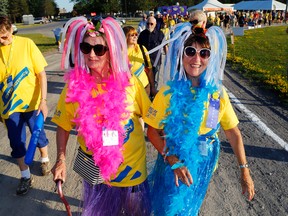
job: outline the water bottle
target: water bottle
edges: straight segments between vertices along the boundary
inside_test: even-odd
[[[25,162],[28,166],[29,165],[32,163],[35,153],[39,137],[41,131],[44,123],[44,117],[41,111],[38,116],[36,118],[32,133],[30,141],[28,147],[25,157]]]

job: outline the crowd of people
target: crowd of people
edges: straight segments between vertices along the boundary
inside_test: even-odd
[[[206,29],[207,18],[203,11],[195,11],[181,21],[181,17],[169,16],[164,20],[158,12],[155,16],[144,16],[137,29],[131,26],[125,26],[122,30],[118,23],[112,18],[88,20],[84,17],[74,17],[65,24],[61,44],[62,57],[61,66],[66,71],[65,80],[66,84],[61,94],[52,120],[57,126],[56,138],[57,148],[56,161],[52,169],[53,180],[65,182],[67,172],[76,171],[83,179],[83,199],[81,203],[81,216],[108,215],[197,215],[205,197],[210,180],[217,166],[220,149],[220,142],[217,134],[222,127],[236,157],[241,175],[242,192],[248,196],[248,200],[252,200],[255,194],[254,185],[246,157],[238,120],[222,82],[226,59],[227,49],[226,39],[222,29],[216,26]],[[1,56],[0,60],[1,120],[7,127],[13,158],[17,159],[21,172],[21,179],[17,191],[18,195],[26,194],[32,184],[32,177],[29,172],[29,166],[22,162],[26,152],[23,131],[26,124],[31,128],[37,115],[41,112],[47,117],[47,81],[44,68],[47,64],[38,49],[32,41],[13,36],[11,30],[11,24],[6,17],[0,17]],[[77,140],[79,147],[73,167],[67,167],[66,162],[69,133],[74,127],[77,131]],[[152,144],[159,153],[152,172],[147,173],[145,132],[143,128],[143,120],[148,128],[147,135]],[[43,130],[43,139],[38,140],[43,164],[49,162],[47,147],[48,141]],[[26,51],[27,58],[17,58],[15,50],[20,49],[19,53],[24,52],[19,43],[25,41],[35,51],[34,55]],[[164,85],[157,91],[156,76],[160,74],[159,67],[164,64]],[[22,94],[18,91],[19,83],[29,91],[33,91],[28,99],[26,92]],[[18,131],[20,138],[9,136],[12,131]],[[24,70],[28,72],[19,80],[18,74]],[[30,75],[33,85],[29,86],[25,83]],[[30,69],[28,63],[32,62],[36,65]],[[165,35],[163,27],[170,29]],[[161,62],[162,54],[166,55],[165,60]],[[22,124],[20,129],[12,126]]]
[[[286,23],[288,18],[284,11],[266,10],[261,11],[239,11],[227,12],[229,11],[223,12],[209,12],[206,14],[207,18],[207,27],[213,26],[218,26],[224,29],[228,29],[232,27],[257,26],[262,25],[264,26],[269,25]],[[176,14],[167,14],[166,12],[162,14],[158,10],[155,14],[153,13],[149,14],[149,16],[143,13],[143,17],[138,26],[138,34],[146,28],[147,19],[150,16],[154,17],[157,21],[157,28],[165,31],[165,27],[170,29],[176,24],[184,22],[189,22],[190,16],[186,15]]]

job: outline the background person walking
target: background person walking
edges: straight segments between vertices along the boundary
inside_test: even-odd
[[[12,25],[8,17],[0,16],[0,41],[1,45],[0,49],[1,53],[0,62],[0,94],[1,98],[0,103],[0,118],[4,123],[7,129],[10,145],[12,149],[11,156],[16,159],[21,173],[21,178],[16,191],[17,195],[22,195],[27,193],[34,180],[30,172],[29,166],[25,164],[24,159],[26,152],[26,124],[32,132],[37,115],[42,112],[45,120],[48,114],[47,101],[47,80],[44,68],[48,66],[42,54],[33,41],[27,38],[12,35],[13,30]],[[46,175],[50,172],[49,168],[48,147],[48,141],[43,127],[40,134],[37,146],[40,147],[42,174]]]

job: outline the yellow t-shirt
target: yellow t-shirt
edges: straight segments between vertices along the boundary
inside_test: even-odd
[[[154,99],[153,102],[144,118],[143,118],[146,123],[153,127],[157,129],[163,129],[164,125],[159,123],[166,118],[166,109],[169,107],[171,94],[166,95],[162,94],[170,87],[164,85],[160,90]],[[224,130],[232,129],[237,126],[239,122],[237,117],[230,102],[228,95],[224,88],[223,89],[222,94],[220,98],[220,108],[218,117],[218,121]],[[203,135],[209,132],[212,129],[205,127],[208,114],[208,108],[204,112],[204,119],[201,124],[199,134]],[[205,103],[206,108],[210,105]]]
[[[130,80],[130,86],[126,88],[127,96],[127,102],[130,104],[128,109],[131,113],[130,118],[125,122],[123,124],[126,130],[126,135],[123,154],[124,158],[123,163],[119,167],[116,177],[111,182],[112,186],[124,187],[137,185],[143,182],[147,178],[146,161],[146,148],[144,134],[142,127],[139,121],[139,117],[143,116],[148,110],[151,103],[143,87],[134,75]],[[72,121],[74,118],[75,112],[78,107],[78,103],[67,103],[65,102],[67,87],[66,85],[62,92],[52,121],[65,130],[68,131],[72,130],[75,125]],[[82,150],[86,153],[91,155],[91,152],[87,152],[84,140],[78,135],[78,141]]]
[[[31,39],[17,36],[13,36],[13,40],[12,44],[4,46],[0,46],[0,94],[1,98],[0,103],[0,113],[2,118],[6,119],[15,112],[29,112],[38,109],[41,95],[41,91],[37,74],[43,71],[47,64],[45,59],[35,44]]]
[[[128,57],[131,65],[131,73],[132,73],[140,80],[144,87],[146,87],[149,83],[149,81],[146,73],[144,69],[145,69],[145,64],[144,60],[143,55],[139,46],[139,44],[135,44],[134,48],[129,47],[128,50]],[[146,53],[148,53],[147,49],[143,46],[144,53],[145,53],[150,70],[152,67],[150,59],[149,54],[146,55]]]

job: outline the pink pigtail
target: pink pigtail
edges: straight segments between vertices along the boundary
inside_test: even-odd
[[[73,18],[67,22],[64,28],[63,38],[64,36],[65,38],[65,39],[63,47],[61,50],[63,50],[63,52],[61,60],[61,68],[64,69],[69,69],[70,67],[69,61],[70,55],[70,54],[75,57],[74,55],[76,55],[78,60],[79,50],[76,44],[75,43],[76,38],[76,34],[79,30],[83,29],[83,26],[88,23],[87,19],[84,17],[76,17],[78,18]],[[77,49],[77,52],[74,50]]]
[[[66,69],[65,64],[66,64],[65,61],[67,53],[71,54],[70,53],[70,51],[71,47],[68,47],[69,41],[69,40],[73,39],[71,38],[71,34],[73,30],[73,29],[77,23],[77,19],[76,21],[74,20],[69,26],[69,28],[67,30],[67,36],[66,34],[62,36],[65,36],[66,38],[64,42],[64,46],[61,60],[61,70]]]
[[[127,47],[126,38],[123,31],[120,26],[113,18],[109,17],[106,17],[108,18],[102,20],[102,25],[104,29],[105,35],[107,39],[107,43],[109,48],[110,56],[114,56],[111,59],[112,70],[114,74],[113,74],[116,79],[122,78],[124,74],[124,76],[130,78],[131,76],[129,65],[127,50]],[[123,74],[118,74],[120,73],[125,73]]]
[[[76,33],[75,43],[74,44],[75,50],[74,54],[75,64],[75,68],[78,68],[80,63],[80,41],[81,43],[83,38],[82,33],[82,31],[86,28],[84,28],[86,24],[83,23],[78,29]]]

